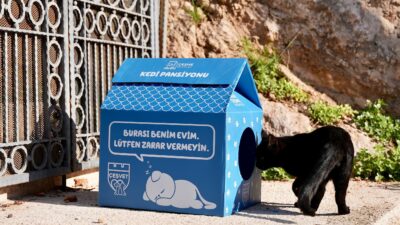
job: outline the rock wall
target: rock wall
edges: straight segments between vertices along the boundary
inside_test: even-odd
[[[292,44],[283,55],[292,67],[295,74],[321,91],[333,97],[340,102],[361,106],[365,103],[365,99],[372,99],[383,98],[389,103],[391,112],[395,114],[400,115],[400,62],[400,0],[340,0],[336,1],[324,0],[315,1],[307,0],[292,1],[288,0],[262,1],[269,9],[268,16],[279,25],[279,35],[278,46],[283,50],[292,39]]]
[[[202,0],[197,4],[202,5],[202,10],[199,9],[203,19],[197,26],[189,15],[188,11],[193,10],[193,6],[191,5],[191,1],[173,0],[170,3],[170,14],[168,26],[168,57],[232,57],[243,56],[239,46],[241,38],[249,36],[247,24],[240,24],[240,17],[235,18],[234,7],[238,10],[246,8],[247,4],[243,4],[235,6],[228,1],[218,0],[210,1],[206,0]]]
[[[171,6],[168,31],[169,35],[168,46],[169,57],[233,57],[244,56],[239,45],[242,38],[247,37],[261,44],[274,43],[284,59],[298,77],[342,103],[349,103],[356,106],[363,106],[366,99],[372,99],[383,98],[388,102],[392,113],[400,116],[400,81],[400,0],[281,0],[277,1],[265,0],[198,0],[197,3],[202,6],[203,21],[196,25],[187,12],[194,8],[189,1],[171,0]]]

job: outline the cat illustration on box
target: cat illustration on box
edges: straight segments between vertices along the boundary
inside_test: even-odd
[[[350,135],[342,128],[331,126],[326,126],[317,129],[310,133],[299,134],[292,136],[280,137],[276,137],[263,131],[263,136],[261,144],[257,147],[256,160],[256,166],[260,169],[264,170],[274,167],[281,167],[291,175],[296,177],[291,189],[299,199],[294,205],[300,208],[304,214],[314,216],[325,193],[325,187],[328,181],[332,179],[335,190],[335,198],[339,214],[349,214],[350,210],[345,201],[348,186],[352,171],[352,167],[354,155],[354,147]]]
[[[187,180],[174,180],[169,174],[158,171],[153,171],[151,175],[147,180],[145,190],[143,194],[143,200],[152,202],[160,206],[172,206],[178,208],[208,209],[215,209],[217,205],[204,199],[199,190],[193,183]]]

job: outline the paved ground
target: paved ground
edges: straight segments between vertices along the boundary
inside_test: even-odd
[[[375,183],[360,181],[352,181],[350,187],[348,195],[348,202],[351,209],[351,214],[343,216],[336,215],[336,206],[334,202],[334,195],[332,183],[328,185],[327,192],[316,217],[303,216],[293,205],[295,198],[291,191],[291,182],[262,182],[262,203],[242,212],[225,218],[167,213],[111,208],[102,208],[97,206],[97,173],[87,176],[89,183],[82,185],[86,188],[79,188],[66,192],[56,190],[48,193],[41,193],[6,202],[0,203],[0,224],[47,224],[51,225],[60,224],[64,225],[83,224],[160,224],[172,224],[176,225],[183,224],[308,224],[387,224],[391,225],[400,224],[400,183]],[[66,203],[64,199],[77,197],[77,201]],[[73,180],[69,180],[68,185],[74,186]]]

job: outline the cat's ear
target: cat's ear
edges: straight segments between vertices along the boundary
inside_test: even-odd
[[[163,174],[159,171],[153,171],[151,175],[151,180],[154,182],[156,182],[161,178],[161,174]]]
[[[266,130],[262,129],[261,137],[263,138],[267,138],[268,136],[268,134]]]

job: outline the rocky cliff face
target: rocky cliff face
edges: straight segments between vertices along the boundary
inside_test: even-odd
[[[348,103],[361,107],[367,99],[383,98],[388,102],[392,113],[400,116],[400,47],[400,0],[299,0],[295,1],[287,0],[274,1],[264,0],[198,0],[197,3],[202,5],[204,20],[198,25],[194,24],[187,11],[194,8],[189,1],[171,0],[170,4],[169,33],[168,49],[170,57],[233,57],[242,56],[239,45],[241,39],[247,37],[261,44],[274,43],[287,64],[292,68],[296,75],[319,90],[326,93],[341,103]]]
[[[321,0],[317,1],[305,0],[292,1],[286,0],[279,1],[263,1],[269,10],[268,16],[279,25],[279,35],[278,44],[281,49],[285,48],[285,44],[294,39],[293,43],[284,54],[285,58],[291,65],[294,72],[302,79],[341,102],[361,106],[365,103],[365,99],[372,99],[383,98],[390,104],[392,113],[400,115],[400,62],[400,0],[341,0],[335,1]]]

